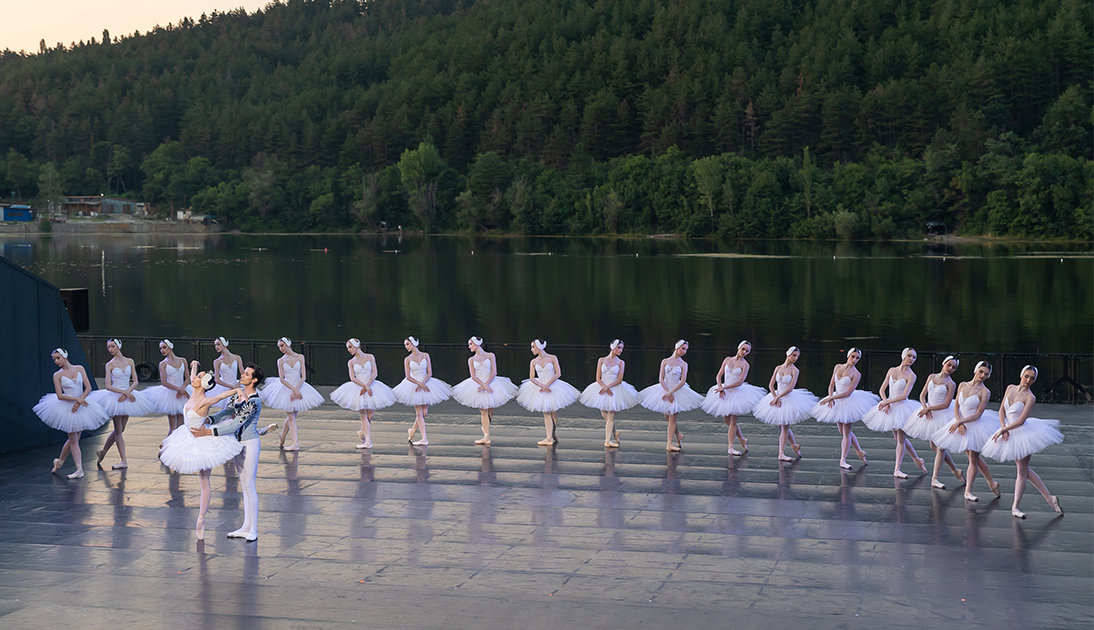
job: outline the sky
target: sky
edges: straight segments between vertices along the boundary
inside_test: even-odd
[[[68,46],[81,40],[86,42],[93,37],[100,42],[104,28],[110,31],[111,36],[132,35],[134,31],[146,32],[158,25],[165,26],[186,17],[197,19],[202,13],[208,14],[215,10],[225,12],[241,7],[251,13],[269,4],[270,0],[0,0],[0,18],[5,26],[0,32],[0,49],[23,50],[33,53],[38,52],[40,40],[44,39],[50,48],[61,42]]]

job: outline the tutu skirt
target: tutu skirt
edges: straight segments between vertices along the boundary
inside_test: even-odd
[[[937,433],[954,419],[954,405],[952,401],[949,406],[941,410],[933,411],[931,418],[922,417],[918,416],[919,411],[924,408],[921,404],[916,406],[907,419],[903,428],[906,435],[921,440],[931,440]]]
[[[392,389],[397,401],[408,406],[434,405],[449,399],[452,394],[452,387],[443,381],[436,378],[430,377],[425,383],[429,390],[428,392],[418,390],[415,384],[404,378],[397,386]]]
[[[90,396],[86,399],[88,403],[87,407],[80,406],[75,413],[71,411],[74,402],[60,400],[56,394],[46,394],[32,409],[47,426],[67,433],[94,430],[106,423],[110,418],[106,411],[97,403],[90,400]]]
[[[623,382],[611,388],[612,395],[600,394],[601,385],[594,381],[583,390],[579,397],[580,402],[586,406],[604,411],[612,411],[616,412],[628,409],[639,403],[639,395],[636,389],[630,384]]]
[[[516,398],[517,403],[526,409],[533,412],[554,412],[573,404],[578,398],[581,392],[571,385],[561,380],[555,380],[549,387],[550,393],[543,393],[538,386],[532,384],[530,380],[524,380],[520,386]]]
[[[851,424],[859,420],[880,402],[880,397],[872,393],[856,389],[847,397],[835,400],[832,406],[818,404],[814,406],[810,413],[818,422]]]
[[[309,384],[305,382],[300,387],[301,399],[291,400],[292,390],[281,384],[280,380],[275,378],[267,383],[260,393],[260,398],[264,406],[288,412],[297,412],[309,410],[321,405],[324,400],[323,396]]]
[[[891,404],[888,414],[881,411],[875,406],[861,419],[870,430],[882,432],[902,429],[910,415],[922,406],[918,403],[905,400]]]
[[[795,389],[780,399],[781,406],[773,406],[769,403],[775,398],[769,391],[754,407],[752,412],[755,417],[762,422],[773,425],[792,425],[803,421],[811,417],[811,411],[819,399],[806,389]]]
[[[973,422],[966,423],[964,436],[957,431],[950,433],[949,429],[956,421],[956,417],[949,422],[933,436],[932,441],[940,448],[952,453],[958,453],[970,450],[978,452],[1000,426],[997,412],[985,409],[980,418]]]
[[[451,397],[464,406],[476,409],[492,409],[502,406],[514,397],[518,391],[517,387],[508,377],[495,376],[489,385],[493,393],[480,392],[478,383],[470,378],[464,380],[451,388]]]
[[[693,390],[686,384],[673,394],[674,399],[671,403],[663,399],[666,391],[659,383],[643,389],[639,393],[639,404],[649,410],[667,415],[677,414],[697,408],[704,403],[704,397]]]
[[[232,435],[194,437],[187,425],[183,424],[172,432],[164,441],[160,456],[160,461],[177,473],[186,474],[196,473],[203,470],[209,470],[232,459],[242,451],[243,445]]]
[[[741,385],[724,391],[724,398],[719,396],[716,385],[711,387],[701,405],[702,409],[714,417],[735,416],[751,413],[754,407],[765,394],[765,389],[746,383],[742,383]]]
[[[148,395],[141,391],[132,391],[135,401],[126,400],[118,403],[119,394],[102,389],[94,391],[88,395],[87,400],[97,402],[110,417],[119,416],[144,417],[156,415],[157,411],[156,405]]]
[[[980,450],[982,454],[998,461],[1017,460],[1041,451],[1050,445],[1062,443],[1064,437],[1059,428],[1059,421],[1054,419],[1044,419],[1028,417],[1024,424],[1010,431],[1007,441],[1000,438],[994,441],[989,438]]]
[[[189,397],[178,398],[175,391],[163,386],[153,386],[142,391],[150,398],[154,406],[155,413],[166,415],[183,415],[185,405]],[[188,394],[192,394],[192,387],[187,385],[185,390]]]
[[[367,409],[374,410],[385,408],[390,406],[397,402],[395,393],[391,388],[378,380],[374,380],[370,387],[373,395],[361,394],[361,387],[353,382],[346,382],[330,393],[330,399],[344,409],[355,411],[359,411]]]

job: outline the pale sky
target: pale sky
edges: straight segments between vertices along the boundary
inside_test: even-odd
[[[0,0],[0,20],[3,24],[0,34],[0,49],[24,50],[35,54],[39,48],[39,41],[44,39],[50,48],[61,42],[68,46],[81,40],[86,42],[93,37],[99,41],[105,28],[112,36],[132,35],[134,31],[145,33],[157,25],[165,26],[186,17],[197,19],[202,13],[210,14],[213,10],[226,12],[243,7],[249,14],[268,5],[270,0]]]

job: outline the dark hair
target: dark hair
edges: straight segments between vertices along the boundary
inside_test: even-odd
[[[265,378],[265,374],[262,368],[253,362],[245,363],[243,369],[251,368],[254,376],[256,380],[256,385],[260,385],[264,382]]]

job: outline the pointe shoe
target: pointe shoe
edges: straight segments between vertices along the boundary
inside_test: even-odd
[[[609,448],[619,448],[619,443],[615,441],[609,440],[604,443],[604,447]]]
[[[226,536],[228,538],[244,538],[246,535],[248,533],[241,529],[227,533]]]
[[[741,440],[743,452],[747,453],[749,450],[747,444],[748,444],[748,440],[747,439],[743,439]]]
[[[479,445],[490,445],[491,443],[489,436],[484,436],[484,437],[477,440],[475,440],[474,444]]]
[[[79,469],[67,476],[68,479],[76,479],[83,478],[84,474],[82,470],[80,469]]]
[[[959,485],[966,485],[966,479],[964,475],[964,474],[959,471],[958,472],[955,476],[959,481]]]
[[[370,440],[362,443],[355,446],[356,449],[370,449],[374,446],[373,445]]]
[[[357,430],[357,434],[362,443],[365,441],[364,431],[363,430],[359,430],[358,432]]]
[[[936,479],[932,479],[931,484],[932,487],[938,489],[945,489],[945,484],[941,482]]]
[[[203,518],[199,518],[196,524],[195,531],[196,535],[196,539],[200,541],[204,540],[205,530],[205,523]]]
[[[1012,507],[1011,513],[1013,517],[1021,519],[1025,519],[1026,515],[1017,508],[1016,507]]]
[[[553,446],[557,441],[550,438],[546,438],[546,439],[538,441],[537,444],[541,446]]]
[[[913,458],[916,465],[924,475],[928,472],[925,466],[924,459],[922,458]]]
[[[794,461],[794,458],[789,457],[784,454],[780,452],[778,459],[779,461],[790,462]]]
[[[677,441],[677,445],[681,447],[682,447],[682,442],[683,434],[679,432],[675,433],[675,437]]]
[[[284,448],[285,441],[287,436],[286,434],[282,433],[283,434],[279,434],[279,448]]]
[[[613,441],[618,442],[621,440],[619,439],[622,431],[614,431],[613,436]]]
[[[270,431],[278,428],[278,424],[274,423],[261,428],[257,430],[258,436],[264,436]],[[282,442],[283,445],[283,439]]]
[[[908,475],[897,468],[893,473],[893,476],[900,479],[907,479]]]
[[[865,451],[859,450],[856,454],[864,464],[868,464],[868,462],[866,456],[867,455]]]
[[[998,481],[994,481],[989,483],[989,487],[994,494],[998,497],[1001,497],[1000,485]]]
[[[53,466],[51,470],[51,474],[56,473],[62,466],[64,462],[60,459],[53,459]]]
[[[852,466],[845,461],[841,461],[839,464],[840,467],[844,469],[848,469],[848,470],[852,468]]]
[[[1058,514],[1063,515],[1064,513],[1059,503],[1058,496],[1052,495],[1049,500],[1049,504]]]
[[[423,439],[413,442],[412,444],[416,446],[425,446],[429,444],[427,440],[423,438]]]
[[[967,491],[964,494],[964,499],[971,502],[977,502],[979,501],[978,497],[974,495]]]
[[[97,465],[101,465],[102,462],[105,457],[106,451],[101,449],[96,451],[97,462]]]
[[[415,430],[412,426],[408,431],[408,443],[412,443],[415,432]]]
[[[797,459],[802,457],[801,453],[801,449],[800,445],[796,444],[792,444],[791,446],[794,451],[795,451]]]
[[[732,448],[728,448],[728,454],[734,456],[741,456],[742,454],[743,453]]]
[[[666,451],[673,452],[680,452],[681,448],[678,446],[672,445],[671,443],[666,446]]]
[[[257,532],[247,532],[243,537],[246,542],[253,542],[257,541],[258,537]]]
[[[300,449],[299,445],[298,444],[293,444],[287,447],[283,447],[283,449],[281,450],[292,452],[299,451]]]
[[[127,469],[128,467],[127,462],[123,461],[112,465],[112,470],[120,470]]]

